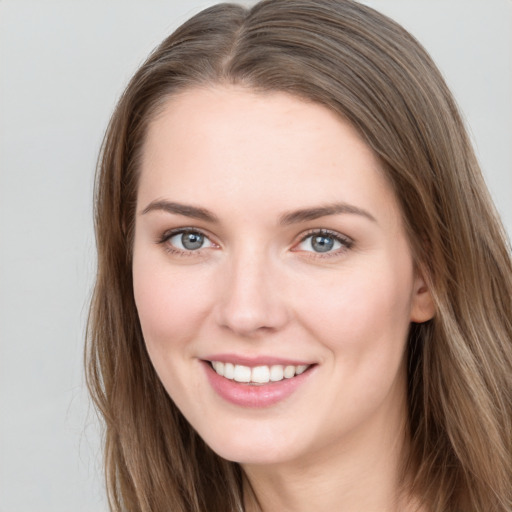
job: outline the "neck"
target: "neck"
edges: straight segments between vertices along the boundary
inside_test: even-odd
[[[347,436],[342,444],[325,446],[306,459],[288,461],[270,465],[244,465],[245,481],[244,486],[245,512],[271,512],[277,510],[284,512],[310,512],[314,510],[335,510],[339,512],[419,512],[420,508],[405,497],[402,471],[404,458],[408,448],[408,438],[404,421],[405,415],[405,402],[390,421],[389,409],[365,428]]]

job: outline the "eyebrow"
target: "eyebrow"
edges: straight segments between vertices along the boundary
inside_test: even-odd
[[[211,212],[203,208],[183,204],[164,200],[158,200],[150,203],[141,213],[143,215],[153,211],[162,211],[173,214],[176,214],[209,222],[214,223],[218,222],[218,218]]]
[[[287,225],[310,221],[326,216],[344,214],[349,214],[362,216],[374,222],[377,222],[374,216],[365,210],[350,204],[341,202],[316,207],[301,209],[285,213],[279,217],[279,224],[283,225]],[[220,219],[214,214],[206,209],[190,205],[162,200],[157,200],[150,203],[141,213],[143,215],[153,211],[163,211],[172,214],[176,214],[213,223],[218,223]]]
[[[374,216],[367,211],[358,207],[342,202],[316,207],[301,209],[283,214],[280,218],[280,225],[287,225],[314,220],[326,216],[342,214],[349,214],[362,216],[376,223],[377,221]]]

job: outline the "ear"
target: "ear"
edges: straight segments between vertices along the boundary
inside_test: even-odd
[[[434,302],[428,286],[419,269],[417,270],[413,289],[413,293],[411,307],[411,315],[410,320],[411,322],[420,323],[426,322],[434,317],[436,310]]]

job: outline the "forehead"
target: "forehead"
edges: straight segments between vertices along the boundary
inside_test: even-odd
[[[170,194],[175,199],[205,203],[214,201],[212,194],[222,198],[226,207],[263,205],[278,202],[284,210],[312,204],[343,201],[379,205],[388,208],[394,199],[378,159],[352,126],[326,107],[281,92],[261,93],[234,86],[188,90],[171,97],[149,126],[143,152],[139,190],[139,200],[150,201]]]

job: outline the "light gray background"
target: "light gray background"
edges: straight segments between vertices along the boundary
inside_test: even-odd
[[[169,32],[196,11],[215,2],[164,0],[61,0],[0,0],[0,512],[106,512],[97,422],[86,397],[82,372],[83,334],[94,270],[94,243],[91,218],[92,179],[98,150],[111,111],[128,79],[149,51]],[[474,140],[484,172],[508,230],[512,233],[512,0],[371,0],[364,2],[397,19],[422,41],[441,67],[463,111]]]

